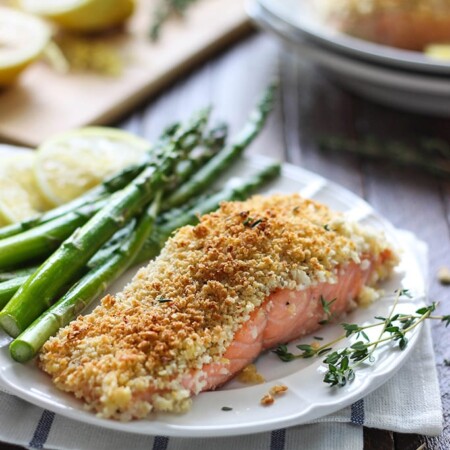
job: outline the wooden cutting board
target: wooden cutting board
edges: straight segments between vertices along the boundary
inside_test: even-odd
[[[138,9],[124,32],[120,32],[105,39],[117,49],[126,61],[124,72],[118,78],[85,72],[61,74],[45,62],[39,62],[25,72],[16,86],[0,92],[0,140],[34,146],[57,132],[90,124],[108,124],[119,117],[151,95],[218,50],[249,31],[251,26],[244,9],[244,0],[202,0],[192,6],[184,20],[172,20],[164,26],[160,40],[155,44],[148,39],[148,33],[154,0],[140,0]]]

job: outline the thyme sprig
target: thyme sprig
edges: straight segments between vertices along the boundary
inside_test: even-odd
[[[376,322],[369,325],[362,326],[354,323],[341,323],[344,333],[330,342],[322,344],[315,342],[311,344],[301,344],[296,346],[301,352],[296,354],[290,353],[285,343],[272,351],[284,362],[327,355],[322,362],[328,366],[323,381],[331,386],[342,387],[354,380],[356,368],[366,362],[373,363],[375,359],[373,355],[376,349],[381,343],[394,342],[402,352],[407,346],[409,341],[406,335],[424,321],[428,319],[441,321],[446,327],[450,325],[450,315],[432,315],[437,306],[436,302],[418,309],[412,314],[395,313],[400,298],[406,296],[410,297],[408,290],[397,290],[393,305],[387,317],[379,316],[375,317]],[[357,340],[349,346],[334,351],[334,346],[349,337],[353,337]],[[381,326],[381,331],[376,339],[371,341],[365,330]],[[331,316],[330,306],[333,301],[327,303],[321,296],[320,300],[327,316]]]
[[[319,146],[321,150],[360,155],[371,159],[388,160],[397,165],[421,169],[435,175],[448,179],[450,178],[450,144],[446,141],[441,139],[426,137],[419,137],[413,145],[397,140],[387,140],[383,138],[374,136],[368,136],[355,139],[344,136],[332,135],[328,135],[319,137]]]
[[[161,32],[162,27],[169,18],[173,16],[183,16],[190,5],[200,0],[160,0],[160,1],[155,11],[149,33],[151,40],[156,41],[159,39]]]

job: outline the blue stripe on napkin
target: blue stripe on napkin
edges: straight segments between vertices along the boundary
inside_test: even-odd
[[[280,430],[275,430],[271,432],[271,435],[270,450],[284,450],[285,447],[286,431],[285,429],[278,429]]]
[[[351,405],[351,423],[358,425],[364,425],[365,418],[364,403],[363,399],[361,399]]]
[[[51,412],[47,410],[44,410],[38,423],[31,441],[29,443],[29,447],[37,449],[42,449],[46,442],[54,420],[55,413]]]
[[[152,450],[167,450],[168,445],[169,441],[169,438],[165,436],[156,436],[154,440],[153,446]]]

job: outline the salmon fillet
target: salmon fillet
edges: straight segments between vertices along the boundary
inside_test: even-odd
[[[246,202],[224,202],[217,212],[203,216],[197,226],[183,227],[169,240],[159,257],[140,270],[123,292],[105,298],[91,314],[79,317],[46,343],[38,358],[38,365],[50,375],[58,388],[74,394],[101,417],[128,420],[147,417],[151,411],[183,412],[189,409],[192,395],[220,386],[249,364],[263,351],[317,330],[322,320],[329,318],[323,307],[323,300],[328,301],[334,318],[375,297],[376,291],[372,289],[379,280],[389,276],[398,259],[384,237],[345,220],[343,216],[316,202],[293,195],[255,196]]]
[[[321,17],[325,19],[327,24],[343,32],[356,37],[381,44],[409,50],[422,51],[430,44],[450,42],[450,2],[446,0],[371,0],[363,2],[359,0],[315,0],[314,3]]]

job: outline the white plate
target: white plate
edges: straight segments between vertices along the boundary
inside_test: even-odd
[[[421,52],[404,50],[374,43],[353,37],[327,26],[315,13],[310,0],[256,0],[264,9],[282,20],[292,33],[311,39],[323,46],[345,53],[351,56],[401,69],[441,74],[450,74],[450,62],[433,59]]]
[[[280,17],[264,9],[257,1],[253,1],[248,4],[248,11],[252,18],[263,28],[275,34],[285,42],[290,50],[297,54],[301,58],[307,58],[317,64],[331,74],[340,84],[362,96],[386,105],[403,109],[409,112],[416,112],[441,116],[450,116],[450,78],[428,74],[422,74],[394,69],[353,58],[349,55],[337,52],[329,47],[319,46],[313,42],[307,40],[300,34],[294,32]]]
[[[239,435],[264,431],[303,423],[332,413],[356,401],[386,382],[403,363],[413,348],[418,336],[417,332],[411,336],[409,347],[404,352],[388,347],[381,347],[375,354],[377,361],[375,365],[358,370],[356,381],[342,389],[332,389],[322,382],[325,368],[319,360],[300,360],[285,364],[269,351],[262,355],[257,362],[258,369],[267,380],[264,384],[253,386],[244,385],[234,380],[218,391],[202,393],[194,399],[192,410],[183,415],[160,414],[150,420],[142,420],[126,423],[102,419],[84,410],[81,402],[57,390],[46,375],[37,369],[33,362],[23,365],[16,363],[9,357],[7,345],[10,339],[5,335],[0,335],[0,381],[8,391],[34,404],[79,421],[111,429],[140,434],[199,437]],[[332,208],[346,213],[350,218],[384,231],[390,241],[402,247],[402,261],[393,279],[384,285],[385,292],[392,293],[397,287],[408,288],[414,295],[413,299],[401,301],[401,311],[411,312],[421,305],[425,290],[424,280],[417,257],[412,249],[398,241],[398,234],[389,223],[375,213],[367,203],[350,192],[317,175],[286,163],[280,178],[267,187],[266,192],[300,192],[307,196],[327,204]],[[392,296],[387,296],[366,309],[360,309],[348,316],[348,321],[368,324],[375,315],[387,315],[392,302]],[[246,176],[271,161],[260,156],[242,159],[234,168],[233,176]],[[259,401],[271,386],[281,383],[288,385],[289,391],[269,408],[260,406]],[[333,324],[316,333],[328,340],[342,333],[341,328]],[[130,279],[135,271],[130,271],[111,288],[109,292],[116,292]],[[220,409],[224,406],[233,407],[232,411],[226,412]]]

